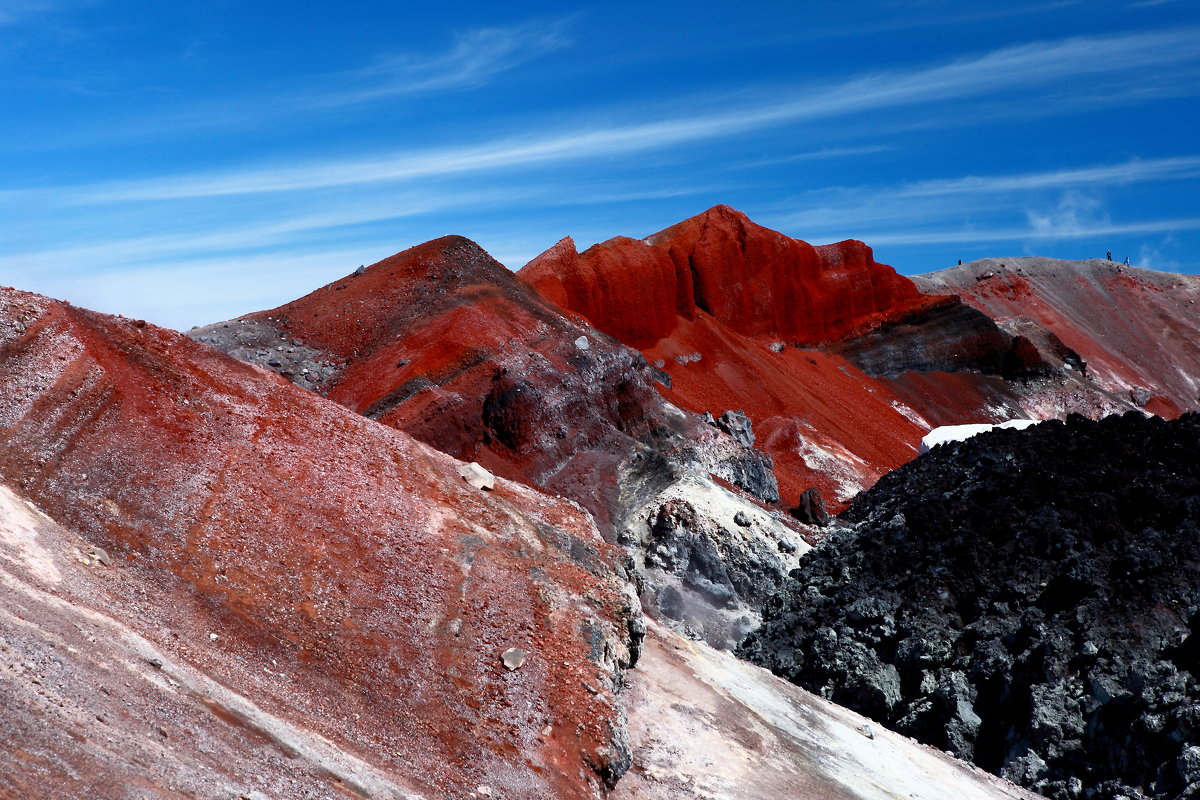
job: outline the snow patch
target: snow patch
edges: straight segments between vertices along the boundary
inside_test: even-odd
[[[946,426],[941,426],[930,431],[921,441],[918,450],[919,454],[925,454],[938,445],[956,441],[962,441],[991,430],[1000,428],[1009,429],[1022,429],[1039,424],[1040,420],[1011,420],[996,425],[983,423]]]

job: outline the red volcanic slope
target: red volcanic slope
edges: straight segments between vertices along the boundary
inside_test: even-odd
[[[1150,399],[1140,398],[1147,410],[1170,418],[1188,410],[1200,410],[1200,276],[1172,274],[1122,266],[1107,260],[1068,261],[1027,257],[1019,258],[991,258],[913,278],[924,290],[959,293],[967,303],[998,319],[1032,318],[1080,353],[1088,364],[1088,375],[1109,390],[1121,394],[1146,390]]]
[[[642,350],[645,356],[670,374],[672,388],[662,393],[679,406],[697,412],[743,409],[753,420],[759,444],[774,458],[782,496],[792,503],[804,488],[818,485],[836,507],[887,471],[914,457],[918,440],[931,426],[1023,416],[1021,391],[998,377],[968,372],[903,373],[892,379],[869,376],[840,354],[843,344],[870,332],[935,325],[948,318],[968,327],[962,344],[1009,342],[986,318],[966,319],[956,297],[922,294],[912,282],[873,260],[870,248],[854,240],[817,248],[757,225],[735,210],[719,206],[643,240],[615,238],[578,254],[569,238],[535,259],[517,274],[549,299],[584,316],[597,327]]]
[[[386,780],[417,797],[468,797],[482,784],[507,797],[594,798],[621,767],[620,716],[615,695],[620,665],[630,660],[629,626],[634,618],[616,555],[579,508],[502,480],[490,494],[472,489],[457,475],[455,460],[253,366],[236,361],[172,331],[85,311],[16,290],[0,289],[0,478],[108,554],[112,562],[101,612],[122,620],[174,662],[185,664],[296,726],[368,761]],[[72,767],[54,770],[60,797],[95,797],[122,775],[100,740],[51,736],[53,718],[0,743],[0,765],[28,763],[29,754]],[[499,658],[511,646],[529,654],[524,667],[508,672]],[[127,728],[146,724],[133,706],[105,724]],[[353,794],[345,784],[328,795]]]
[[[277,344],[297,345],[321,362],[334,364],[316,388],[332,400],[411,435],[462,460],[476,460],[496,473],[576,499],[592,510],[603,530],[615,501],[617,465],[641,443],[651,445],[703,424],[669,414],[654,388],[656,375],[641,356],[550,305],[474,243],[460,237],[443,237],[400,253],[283,306],[191,333],[241,358],[278,368],[275,347],[242,346],[238,337]]]

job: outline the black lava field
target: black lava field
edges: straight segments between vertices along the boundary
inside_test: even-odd
[[[1077,416],[1020,431],[1000,430],[940,447],[886,476],[842,514],[834,532],[804,560],[764,610],[764,625],[742,644],[740,654],[798,684],[1052,798],[1200,798],[1200,415],[1189,414],[1170,422],[1133,413],[1094,422]]]

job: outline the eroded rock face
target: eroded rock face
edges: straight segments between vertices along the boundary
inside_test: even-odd
[[[619,236],[577,255],[571,242],[564,240],[521,270],[521,277],[556,303],[586,316],[595,326],[638,348],[648,348],[676,328],[677,317],[693,321],[700,311],[744,336],[773,335],[804,346],[834,341],[872,329],[885,321],[925,311],[953,300],[922,295],[911,282],[873,260],[870,250],[859,241],[816,247],[757,225],[729,206],[718,206],[640,241]]]
[[[730,410],[741,410],[754,429],[756,446],[772,457],[783,508],[797,507],[802,491],[815,486],[836,511],[887,471],[913,458],[919,438],[938,425],[1066,416],[1070,411],[1095,416],[1132,407],[1129,393],[1108,391],[1087,381],[1079,355],[1034,321],[1002,326],[948,292],[923,293],[914,283],[875,261],[867,245],[854,241],[815,247],[757,225],[735,210],[721,205],[643,240],[618,237],[581,252],[566,238],[517,273],[547,299],[587,318],[594,326],[638,349],[669,377],[657,389],[678,407],[715,418]]]
[[[913,278],[924,291],[957,293],[968,303],[1006,325],[1011,320],[1033,321],[1086,363],[1088,377],[1116,396],[1136,391],[1148,411],[1171,418],[1186,410],[1200,410],[1200,349],[1195,346],[1200,333],[1200,278],[1129,267],[1105,260],[1067,261],[1035,257],[990,258]]]
[[[743,644],[741,654],[789,679],[910,735],[1054,798],[1183,797],[1198,784],[1191,753],[1200,743],[1200,611],[1200,416],[1191,413],[1171,422],[1133,412],[1093,422],[1080,417],[1021,430],[997,430],[945,444],[885,477],[842,515],[843,528],[806,556],[782,593],[765,608],[764,625]]]
[[[319,781],[376,797],[467,797],[484,785],[501,795],[599,798],[630,763],[618,690],[637,653],[641,617],[621,552],[603,542],[589,516],[576,505],[505,480],[482,492],[458,476],[459,462],[400,433],[169,330],[94,313],[14,290],[0,289],[0,479],[67,529],[52,546],[16,543],[33,560],[18,565],[22,586],[4,585],[13,602],[55,616],[42,630],[4,615],[4,645],[45,655],[62,644],[56,668],[111,691],[96,708],[122,736],[183,737],[200,704],[273,742],[220,767],[226,783],[198,781],[198,796],[225,797],[228,786],[254,789],[248,769],[282,781],[294,770],[270,771],[278,752],[341,765]],[[165,774],[109,750],[101,728],[63,736],[74,717],[52,710],[44,726],[10,727],[0,750],[8,773],[37,751],[49,762],[73,764],[74,783],[63,784],[64,797],[101,797],[127,773]],[[42,705],[26,681],[19,700],[6,695],[5,715]],[[212,753],[227,753],[247,736],[221,733]],[[519,669],[507,670],[501,656],[513,647],[527,654]],[[174,696],[179,715],[137,703]],[[75,623],[98,626],[85,647],[72,632]],[[61,546],[68,541],[83,554],[86,566]],[[95,577],[78,584],[64,577],[82,571]],[[172,790],[148,777],[148,789]],[[13,548],[11,525],[0,539]],[[109,640],[120,626],[121,646]]]
[[[784,585],[788,572],[798,564],[800,556],[810,548],[804,537],[804,529],[788,521],[777,511],[766,510],[708,479],[693,475],[669,482],[662,490],[649,492],[646,502],[632,501],[620,527],[622,542],[628,544],[642,581],[642,603],[657,620],[690,637],[704,640],[717,649],[729,650],[760,623],[760,609],[774,590]]]

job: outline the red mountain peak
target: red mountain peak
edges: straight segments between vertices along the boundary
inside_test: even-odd
[[[874,260],[871,249],[858,240],[816,247],[754,223],[743,213],[722,204],[639,241],[619,236],[576,255],[556,245],[517,274],[558,304],[585,315],[595,326],[634,346],[645,348],[671,333],[680,320],[692,320],[702,312],[744,335],[769,336],[807,345],[835,341],[954,301],[923,295],[912,282]]]

